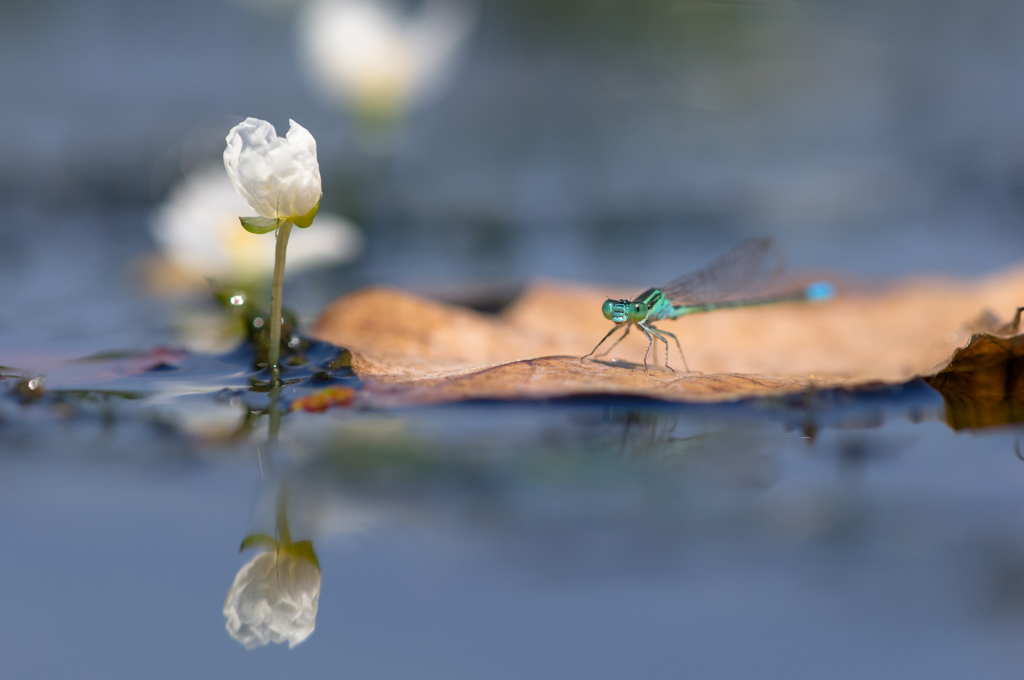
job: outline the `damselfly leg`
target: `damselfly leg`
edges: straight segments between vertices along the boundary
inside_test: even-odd
[[[684,367],[687,373],[693,372],[688,367],[688,365],[677,336],[673,333],[656,327],[652,325],[648,325],[648,328],[655,331],[673,338],[676,344],[684,364]],[[668,350],[666,342],[666,352]],[[667,364],[667,357],[666,359],[666,366]]]
[[[632,326],[628,324],[624,333],[606,350],[599,354],[595,355],[595,358],[605,356],[611,352],[629,333]]]
[[[617,325],[611,329],[594,348],[591,352],[581,358],[581,362],[595,353],[600,346],[613,334],[619,330],[621,326]],[[628,327],[627,332],[628,334]]]

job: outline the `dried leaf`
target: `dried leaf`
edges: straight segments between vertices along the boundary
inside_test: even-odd
[[[609,292],[632,298],[630,292],[551,283],[533,284],[504,314],[487,315],[387,288],[367,288],[338,299],[323,312],[311,331],[314,336],[352,349],[354,370],[365,380],[364,398],[376,403],[426,403],[470,399],[531,399],[594,394],[633,395],[680,401],[720,401],[802,390],[809,387],[855,386],[880,382],[896,383],[948,369],[953,351],[967,343],[975,330],[995,328],[997,315],[1007,319],[1024,300],[1024,268],[974,282],[935,278],[907,281],[875,295],[841,291],[836,299],[819,303],[794,303],[700,314],[658,325],[677,334],[692,373],[686,373],[674,346],[669,361],[676,374],[665,369],[662,347],[649,361],[649,371],[642,369],[647,341],[635,331],[615,349],[609,360],[579,361],[612,327],[599,310]]]
[[[1024,420],[1024,336],[997,332],[991,333],[979,333],[971,337],[967,346],[956,351],[945,367],[925,380],[942,394],[946,404],[946,420],[955,429],[991,427]]]

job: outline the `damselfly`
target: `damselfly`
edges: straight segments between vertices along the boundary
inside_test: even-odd
[[[665,336],[671,337],[677,346],[687,372],[689,368],[677,337],[672,333],[656,327],[653,323],[667,319],[676,319],[685,315],[722,309],[757,306],[790,301],[829,299],[833,294],[833,287],[828,281],[817,281],[800,290],[776,295],[748,297],[776,279],[785,267],[784,252],[769,239],[748,239],[708,267],[680,278],[663,287],[649,289],[631,300],[606,300],[601,307],[603,315],[616,324],[584,359],[591,356],[617,331],[626,329],[612,346],[597,356],[607,355],[627,336],[633,326],[639,328],[649,341],[644,360],[645,371],[655,338],[665,343],[665,367],[674,372],[668,364],[669,345]]]

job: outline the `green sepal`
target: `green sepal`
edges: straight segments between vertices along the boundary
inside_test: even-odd
[[[238,552],[243,552],[246,550],[257,547],[261,547],[267,550],[277,550],[279,547],[279,542],[270,536],[265,534],[254,534],[246,537],[242,542]]]
[[[320,201],[318,200],[317,204],[306,215],[299,217],[294,217],[291,221],[297,226],[301,228],[308,228],[312,223],[318,211]]]
[[[304,540],[296,543],[281,546],[280,550],[297,558],[305,559],[315,566],[319,573],[320,569],[318,559],[313,549],[312,542],[308,540]]]
[[[246,231],[255,234],[263,234],[268,233],[277,229],[287,220],[279,218],[255,217],[239,217],[241,224]]]

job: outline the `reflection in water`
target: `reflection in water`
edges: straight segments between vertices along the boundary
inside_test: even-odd
[[[284,546],[277,550],[262,552],[245,565],[238,573],[228,593],[223,609],[227,622],[226,627],[231,636],[250,649],[272,642],[277,643],[288,642],[290,648],[304,641],[314,630],[321,584],[320,570],[304,554],[292,552]]]
[[[290,493],[289,512],[293,524],[317,539],[365,530],[386,531],[406,528],[471,537],[472,550],[487,553],[503,564],[574,577],[669,569],[691,556],[704,542],[734,539],[752,532],[775,540],[827,535],[848,528],[859,510],[843,494],[856,494],[857,485],[832,485],[832,480],[857,480],[849,474],[891,459],[916,441],[916,437],[878,433],[869,436],[834,430],[828,412],[820,416],[829,429],[810,448],[798,429],[779,422],[776,412],[761,419],[711,408],[588,406],[557,411],[504,405],[500,411],[479,406],[404,413],[401,417],[365,414],[334,422],[331,430],[303,441],[296,430],[310,431],[292,419],[282,431],[284,454],[290,452],[285,477]],[[807,489],[808,496],[769,492],[782,482],[787,451],[801,460],[834,460],[833,475],[824,487]],[[870,422],[884,421],[881,406],[874,406]],[[292,414],[310,424],[325,424],[309,414]]]
[[[473,537],[473,545],[503,562],[551,573],[592,573],[625,572],[673,562],[690,548],[700,524],[732,524],[734,518],[703,513],[708,487],[767,488],[780,476],[779,455],[788,435],[779,428],[753,422],[699,421],[646,409],[590,407],[549,416],[534,409],[438,409],[424,417],[416,412],[399,418],[368,415],[336,421],[330,431],[302,441],[294,416],[313,422],[314,415],[289,414],[273,464],[288,495],[261,492],[254,506],[256,526],[269,517],[272,501],[277,520],[276,537],[254,532],[242,545],[267,549],[241,570],[224,606],[230,634],[248,647],[288,639],[293,646],[311,632],[320,581],[311,542],[291,543],[294,531],[319,539],[377,528],[417,527],[448,535],[453,530]]]
[[[225,600],[223,609],[228,633],[248,649],[265,645],[270,642],[279,643],[287,641],[290,649],[304,641],[315,629],[321,582],[319,563],[310,540],[293,542],[286,514],[287,492],[283,488],[279,493],[277,508],[277,539],[265,534],[252,534],[243,540],[240,551],[255,547],[264,550],[239,570]]]
[[[611,431],[621,428],[620,449],[623,455],[669,472],[687,467],[731,484],[761,488],[769,487],[779,476],[778,455],[784,441],[781,434],[762,425],[749,423],[708,422],[697,432],[689,432],[680,416],[637,408],[611,409],[606,415]]]

